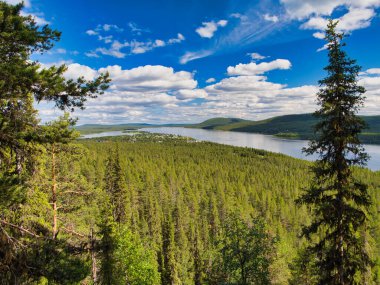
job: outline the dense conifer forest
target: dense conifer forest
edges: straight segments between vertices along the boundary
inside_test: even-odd
[[[196,142],[185,138],[148,134],[78,141],[70,146],[71,151],[64,150],[56,155],[57,171],[56,175],[58,199],[58,226],[57,237],[69,253],[54,257],[54,248],[49,247],[49,243],[28,253],[29,266],[40,269],[27,271],[24,280],[48,280],[54,284],[91,283],[94,277],[101,284],[125,284],[127,277],[129,284],[312,284],[313,276],[312,264],[306,264],[307,258],[300,256],[306,243],[300,236],[301,225],[310,221],[310,215],[306,207],[295,204],[295,200],[309,184],[311,175],[308,170],[310,163],[282,155],[246,148],[240,148],[203,142]],[[38,170],[29,181],[27,201],[22,207],[23,225],[40,236],[50,229],[53,217],[51,204],[52,162],[50,153],[46,152],[40,156]],[[375,263],[369,275],[375,280],[373,284],[379,284],[379,256],[380,220],[380,172],[372,172],[366,169],[356,169],[355,176],[368,183],[373,203],[371,209],[372,216],[369,229],[372,237],[367,246]],[[246,283],[241,283],[241,271],[238,255],[245,252],[247,260],[244,266],[249,276]]]

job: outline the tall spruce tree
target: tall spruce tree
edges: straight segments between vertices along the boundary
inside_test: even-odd
[[[367,219],[367,210],[370,204],[370,198],[365,184],[354,178],[352,166],[364,166],[368,158],[359,140],[358,135],[366,125],[356,114],[363,105],[365,89],[357,84],[357,77],[360,69],[355,60],[350,59],[344,50],[344,34],[336,31],[338,22],[330,20],[326,30],[326,36],[329,64],[324,68],[328,76],[319,82],[321,89],[317,95],[320,109],[314,114],[319,118],[319,122],[316,126],[316,139],[310,142],[309,147],[304,150],[307,154],[317,154],[319,158],[313,167],[314,178],[309,189],[302,195],[298,201],[311,207],[314,217],[311,224],[303,228],[303,233],[311,242],[310,250],[317,255],[317,268],[319,269],[318,284],[332,284],[336,285],[357,284],[364,284],[359,279],[367,269],[370,261],[365,248],[365,230]]]

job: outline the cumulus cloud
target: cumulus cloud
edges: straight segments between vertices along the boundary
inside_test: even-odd
[[[316,97],[319,87],[312,85],[308,85],[289,87],[288,85],[270,81],[263,73],[276,68],[273,66],[256,68],[252,75],[238,75],[226,78],[213,83],[204,88],[199,88],[193,73],[185,71],[175,71],[172,67],[147,65],[129,69],[124,69],[117,65],[101,68],[97,70],[77,63],[67,63],[68,69],[65,75],[68,79],[83,76],[87,79],[92,79],[102,72],[109,72],[112,79],[111,88],[103,95],[98,98],[89,100],[86,111],[77,113],[81,123],[95,122],[100,123],[151,122],[159,123],[170,122],[194,122],[215,116],[236,117],[251,119],[262,119],[279,115],[312,112],[317,108]],[[367,89],[365,105],[360,114],[378,114],[378,107],[380,103],[380,68],[375,67],[362,72],[358,82]],[[53,119],[55,115],[53,108],[42,105],[40,109],[45,119]]]
[[[67,70],[64,75],[65,75],[66,78],[71,79],[76,79],[83,76],[85,80],[93,80],[98,74],[99,73],[95,70],[85,65],[83,65],[76,63],[71,63],[67,65]]]
[[[373,115],[378,115],[379,111],[380,99],[380,68],[370,68],[360,74],[360,78],[359,79],[358,84],[362,86],[366,89],[364,107],[361,112],[362,114]]]
[[[159,65],[151,65],[141,66],[130,69],[125,69],[117,65],[104,67],[97,70],[85,65],[74,63],[70,63],[64,77],[72,79],[82,76],[89,80],[93,79],[101,73],[108,72],[112,81],[110,87],[105,94],[95,99],[90,99],[86,105],[87,107],[85,111],[76,113],[80,119],[80,123],[92,122],[105,123],[113,123],[131,121],[140,122],[160,116],[160,120],[165,120],[165,115],[180,108],[185,104],[189,104],[195,99],[200,98],[204,99],[208,96],[207,92],[203,89],[198,88],[198,83],[194,78],[194,74],[186,71],[175,71],[173,68]],[[39,108],[44,117],[44,121],[54,118],[54,112],[44,105]]]
[[[289,16],[289,17],[301,20],[309,17],[310,16],[330,16],[337,7],[342,6],[356,8],[361,8],[380,7],[380,0],[359,0],[361,1],[353,0],[317,0],[319,1],[311,0],[279,0],[284,6]]]
[[[376,15],[374,9],[366,8],[354,8],[350,7],[348,12],[341,17],[336,19],[340,21],[337,26],[337,30],[339,31],[348,33],[349,32],[360,29],[370,26],[372,18]],[[318,16],[319,17],[311,17],[308,21],[301,25],[301,28],[305,29],[309,29],[325,31],[328,21],[326,18]],[[321,36],[321,32],[313,35]]]
[[[350,33],[355,30],[362,29],[370,26],[372,20],[376,15],[375,9],[380,6],[380,0],[363,0],[359,1],[353,0],[321,0],[317,1],[311,0],[279,0],[284,6],[290,19],[296,19],[301,21],[306,20],[301,26],[302,29],[308,29],[319,30],[320,32],[314,33],[313,36],[320,39],[323,38],[321,32],[326,29],[328,18],[330,18],[335,10],[342,7],[347,10],[341,17],[334,19],[339,21],[337,28],[340,32]]]
[[[263,62],[258,64],[254,62],[249,63],[247,64],[243,64],[241,63],[235,66],[228,66],[227,71],[228,75],[257,75],[262,74],[271,70],[280,69],[289,69],[291,68],[291,64],[289,60],[283,59],[276,59],[276,60],[269,62]]]
[[[316,86],[307,85],[293,88],[289,88],[285,85],[268,81],[266,76],[249,75],[251,76],[241,76],[226,78],[218,82],[205,88],[208,94],[208,98],[204,105],[210,113],[212,110],[224,116],[231,116],[254,119],[255,118],[265,118],[284,114],[312,112],[315,110],[315,95],[318,90]]]
[[[226,20],[220,20],[217,22],[213,21],[207,22],[203,22],[201,27],[199,27],[196,29],[196,33],[198,33],[201,37],[206,38],[211,38],[213,37],[215,32],[217,31],[219,27],[225,27],[228,23],[228,21]]]
[[[175,72],[173,68],[159,65],[154,66],[150,65],[142,66],[127,70],[123,70],[119,65],[99,69],[99,72],[109,72],[113,85],[120,91],[149,91],[170,92],[174,90],[187,89],[195,89],[197,85],[197,81],[193,77],[192,73],[185,71],[181,71]]]
[[[216,79],[214,78],[210,78],[206,80],[206,83],[212,83],[216,81]]]

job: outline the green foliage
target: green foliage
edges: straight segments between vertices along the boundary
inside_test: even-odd
[[[368,213],[371,201],[366,185],[354,175],[352,167],[365,165],[367,158],[358,136],[365,124],[356,114],[363,105],[364,99],[362,95],[365,91],[363,87],[357,85],[357,78],[360,68],[355,61],[350,59],[342,49],[344,35],[336,32],[337,22],[330,21],[326,31],[326,39],[328,43],[329,63],[325,68],[328,74],[326,78],[320,81],[321,88],[318,94],[318,102],[321,107],[315,114],[321,120],[316,126],[316,131],[319,135],[317,139],[312,141],[305,152],[309,154],[318,154],[319,158],[313,168],[314,178],[310,188],[302,195],[299,201],[313,208],[313,220],[311,224],[303,228],[303,233],[310,241],[309,251],[315,254],[317,259],[316,264],[318,271],[318,284],[361,284],[369,282],[364,279],[370,262],[366,245],[366,227],[368,220]],[[317,236],[317,240],[311,240],[313,235]]]
[[[114,210],[115,206],[111,203],[110,199],[113,199],[112,193],[108,193],[102,201],[101,221],[99,225],[99,231],[100,241],[98,246],[99,250],[100,265],[99,274],[99,281],[103,284],[115,285],[119,284],[144,285],[153,285],[160,284],[160,274],[159,276],[156,256],[153,251],[149,249],[149,245],[143,243],[138,235],[131,232],[125,224],[121,224],[122,220],[116,222],[114,218],[115,211]]]
[[[117,267],[118,275],[123,278],[119,284],[144,285],[155,285],[160,284],[160,275],[158,271],[156,255],[154,253],[148,246],[141,241],[138,235],[134,234],[129,230],[123,227],[118,234],[118,246],[115,252],[115,258],[117,261]]]
[[[215,269],[217,277],[218,284],[238,284],[242,285],[255,284],[271,284],[270,279],[270,266],[274,258],[275,250],[275,239],[269,235],[262,219],[255,218],[248,224],[235,214],[227,217],[223,226],[223,233],[221,238],[218,242],[220,247],[219,251],[221,255],[221,264],[217,265]]]

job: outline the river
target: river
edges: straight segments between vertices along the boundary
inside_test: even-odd
[[[152,133],[170,134],[190,137],[200,141],[207,141],[229,145],[235,146],[256,148],[278,153],[282,153],[293,157],[310,160],[316,159],[316,156],[305,156],[302,152],[302,148],[307,146],[308,141],[304,140],[295,140],[278,138],[274,136],[250,133],[197,129],[177,127],[156,127],[154,128],[145,128],[140,130]],[[380,170],[380,145],[364,145],[366,151],[370,156],[367,167],[375,171]],[[84,138],[89,138],[120,135],[126,135],[130,134],[119,131],[105,133],[85,135]]]

